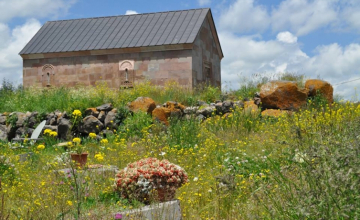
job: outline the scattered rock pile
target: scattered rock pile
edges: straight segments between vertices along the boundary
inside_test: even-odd
[[[333,88],[329,83],[321,80],[313,79],[306,81],[304,89],[300,89],[295,82],[285,81],[272,81],[265,84],[260,88],[260,93],[255,94],[254,100],[236,101],[218,101],[209,104],[199,100],[196,106],[186,106],[174,101],[169,101],[163,104],[157,106],[154,100],[148,97],[139,97],[127,105],[128,109],[133,112],[142,111],[152,115],[153,120],[169,125],[169,118],[182,118],[186,119],[195,118],[199,120],[203,120],[214,115],[222,115],[227,117],[236,107],[243,108],[245,112],[249,112],[257,114],[262,110],[262,116],[269,116],[276,117],[297,110],[307,103],[307,98],[322,94],[330,104],[333,102]],[[117,109],[113,107],[111,103],[107,103],[95,108],[89,108],[84,111],[82,120],[76,126],[76,131],[83,135],[87,135],[90,133],[102,133],[107,134],[111,133],[118,128],[119,124],[116,123]],[[0,114],[0,140],[12,140],[13,138],[30,137],[36,126],[44,116],[40,116],[38,112],[14,112]],[[56,110],[45,116],[46,121],[46,125],[43,129],[49,129],[58,133],[58,138],[65,140],[69,139],[70,132],[74,126],[69,113]]]

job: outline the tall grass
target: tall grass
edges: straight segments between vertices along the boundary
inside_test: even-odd
[[[153,121],[151,117],[144,113],[130,114],[123,108],[118,109],[121,113],[117,119],[122,123],[113,135],[107,135],[108,143],[100,142],[89,137],[82,140],[84,147],[89,153],[88,164],[114,165],[122,169],[129,163],[148,157],[164,158],[184,168],[189,176],[189,182],[177,191],[176,197],[181,203],[183,219],[360,219],[360,194],[359,189],[360,145],[360,105],[355,103],[335,103],[329,106],[320,99],[309,102],[307,107],[290,115],[284,115],[274,119],[261,117],[259,111],[245,111],[239,107],[226,116],[214,116],[202,122],[195,119],[183,120],[172,118],[168,127]],[[37,148],[38,144],[22,143],[25,148],[9,148],[16,144],[0,143],[0,153],[5,159],[0,161],[1,180],[0,197],[0,218],[23,219],[112,219],[112,213],[143,206],[142,201],[129,201],[121,198],[113,190],[114,172],[93,172],[87,168],[74,171],[70,176],[55,171],[70,166],[65,148],[53,145],[58,141],[44,139],[46,148],[42,150]],[[62,88],[42,91],[33,89],[25,90],[13,88],[7,89],[6,96],[1,97],[6,106],[14,108],[10,110],[1,106],[1,111],[25,111],[29,110],[44,111],[82,109],[112,101],[115,107],[122,106],[140,96],[149,96],[159,104],[170,100],[182,102],[188,105],[202,99],[209,102],[223,97],[215,87],[202,90],[182,90],[172,85],[160,89],[145,83],[130,90],[108,90],[104,84],[93,88],[66,89]],[[19,154],[33,152],[26,162],[19,162]],[[95,154],[103,154],[103,160],[96,159]],[[37,106],[36,101],[41,102],[43,106]],[[24,100],[21,107],[19,96]],[[77,181],[73,177],[79,177],[81,181]],[[50,94],[64,97],[53,97]]]

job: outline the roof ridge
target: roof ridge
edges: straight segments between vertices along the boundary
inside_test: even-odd
[[[108,16],[92,17],[84,18],[68,19],[58,20],[48,21],[45,23],[52,22],[71,21],[78,20],[92,19],[105,18],[117,17],[126,16],[142,15],[151,14],[167,13],[172,12],[178,12],[187,11],[198,10],[211,9],[209,8],[193,8],[195,9],[178,10],[167,11],[155,12],[142,13],[126,15],[116,15]]]

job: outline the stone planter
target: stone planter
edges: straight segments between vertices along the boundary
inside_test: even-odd
[[[114,215],[114,219],[131,220],[129,219],[146,220],[181,220],[182,218],[180,204],[179,200],[174,200],[172,201],[171,201],[149,205],[141,208],[122,212],[116,213]]]

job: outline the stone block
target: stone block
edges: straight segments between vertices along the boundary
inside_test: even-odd
[[[179,200],[175,200],[171,201],[149,205],[141,208],[122,212],[116,213],[114,214],[114,218],[117,219],[128,220],[132,219],[145,220],[181,220],[182,218],[180,204]]]

